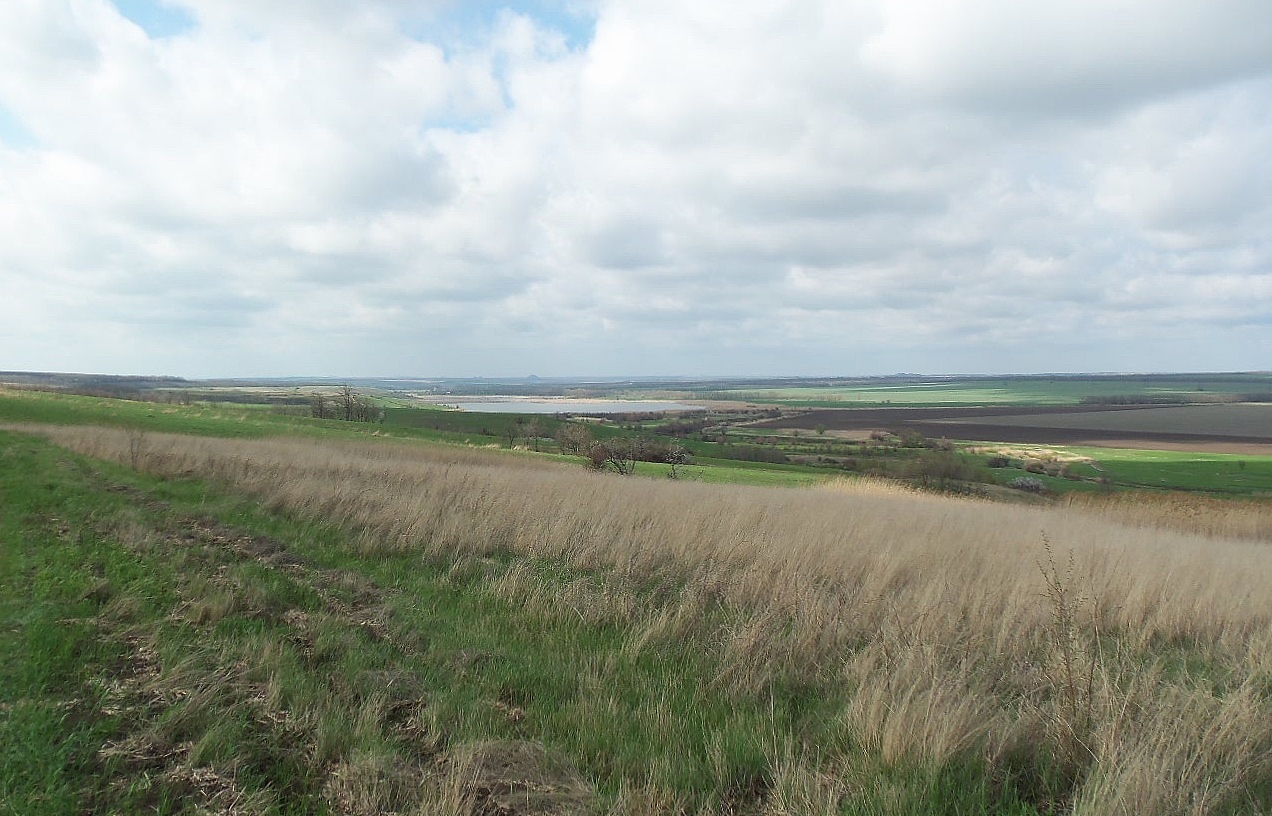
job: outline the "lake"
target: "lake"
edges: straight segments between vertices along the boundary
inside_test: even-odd
[[[560,413],[583,414],[623,414],[628,413],[702,411],[704,407],[672,402],[625,400],[552,400],[518,399],[514,400],[450,401],[436,400],[438,404],[459,408],[466,411],[492,413],[552,414]]]

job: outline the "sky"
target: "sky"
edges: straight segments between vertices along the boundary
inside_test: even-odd
[[[0,370],[227,376],[442,376],[803,375],[1264,370],[1272,368],[1272,3],[1261,0],[400,0],[3,0],[0,4]]]

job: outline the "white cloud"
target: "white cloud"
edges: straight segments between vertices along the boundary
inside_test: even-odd
[[[1272,7],[1254,0],[1077,2],[753,0],[603,0],[574,8],[548,0],[490,8],[477,24],[443,0],[350,2],[181,0],[195,27],[154,40],[104,0],[15,0],[0,6],[0,104],[30,135],[29,144],[0,144],[0,344],[6,368],[63,368],[208,374],[404,374],[970,371],[1267,366],[1258,349],[1272,346],[1272,248],[1263,228],[1272,216]],[[590,42],[553,27],[553,14],[581,13],[595,21]]]
[[[1272,7],[1260,0],[1172,0],[1164,3],[1139,0],[1071,0],[1062,4],[1045,0],[893,0],[883,5],[883,26],[866,43],[861,53],[867,64],[918,91],[1027,113],[1031,116],[1114,110],[1129,102],[1216,84],[1272,69]]]

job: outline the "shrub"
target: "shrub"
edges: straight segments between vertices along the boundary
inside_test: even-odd
[[[971,482],[975,481],[992,482],[992,477],[985,470],[953,453],[939,450],[924,453],[910,461],[906,467],[906,475],[917,479],[924,484],[935,482],[942,485],[952,481],[960,481]]]
[[[1018,477],[1008,482],[1008,487],[1019,490],[1032,493],[1042,493],[1046,492],[1046,486],[1041,480],[1033,477]]]
[[[590,467],[596,470],[605,470],[610,454],[610,450],[605,444],[598,442],[594,442],[588,449],[586,454],[589,462]]]

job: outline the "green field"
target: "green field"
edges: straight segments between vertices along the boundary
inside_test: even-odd
[[[1158,489],[1189,490],[1238,495],[1272,495],[1272,456],[1255,456],[1212,453],[1117,449],[1089,447],[1066,447],[1058,449],[1094,459],[1104,475],[1117,485]],[[1083,469],[1083,473],[1090,474],[1090,469]]]

